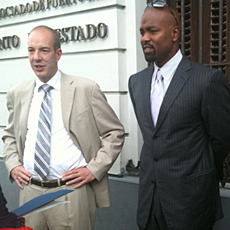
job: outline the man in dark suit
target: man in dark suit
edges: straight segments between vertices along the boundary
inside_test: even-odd
[[[159,7],[154,4],[148,5],[142,17],[140,30],[141,36],[141,43],[146,61],[155,63],[153,65],[130,77],[129,84],[130,95],[138,122],[142,133],[144,142],[141,153],[140,162],[140,179],[137,221],[140,230],[205,230],[212,229],[215,222],[223,217],[220,200],[218,180],[221,176],[221,167],[223,160],[230,149],[230,90],[225,77],[220,71],[209,68],[190,60],[181,54],[179,47],[180,39],[180,19],[177,13],[162,1],[157,1],[164,4]]]

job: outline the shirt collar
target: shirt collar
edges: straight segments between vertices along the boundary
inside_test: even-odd
[[[170,80],[175,72],[183,56],[182,55],[181,50],[177,50],[179,51],[166,63],[161,67],[160,70],[165,82],[171,81]],[[154,74],[155,78],[156,76],[157,71],[159,68],[154,62]]]
[[[60,91],[60,82],[61,74],[59,70],[57,70],[57,71],[53,77],[46,83],[51,86],[55,89],[59,91]],[[38,92],[39,87],[45,83],[41,81],[40,81],[38,77],[36,77],[36,85],[35,89],[36,88],[35,92]]]

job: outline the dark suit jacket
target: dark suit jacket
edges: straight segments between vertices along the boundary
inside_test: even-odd
[[[20,227],[20,224],[18,220],[16,215],[12,213],[9,213],[7,207],[6,208],[6,203],[7,203],[5,198],[3,194],[1,186],[0,187],[0,228],[13,228]]]
[[[169,230],[199,230],[206,229],[212,226],[218,219],[222,218],[222,213],[219,193],[217,168],[221,174],[221,165],[224,158],[228,152],[230,147],[230,90],[224,75],[220,71],[203,66],[184,57],[183,58],[176,71],[166,93],[161,107],[156,127],[154,127],[151,116],[150,101],[150,91],[152,75],[155,67],[152,66],[130,77],[129,84],[130,95],[136,115],[143,137],[144,142],[141,153],[140,166],[140,180],[138,210],[137,220],[140,227],[145,228],[150,210],[155,185],[159,192],[159,196],[163,211]]]

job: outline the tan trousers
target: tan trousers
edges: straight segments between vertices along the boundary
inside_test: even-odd
[[[94,192],[88,184],[83,186],[68,194],[56,199],[56,201],[64,201],[68,200],[71,203],[62,204],[41,212],[29,215],[25,218],[26,220],[26,226],[33,228],[33,230],[91,230],[94,228],[95,220],[95,211],[96,209]],[[64,185],[60,187],[54,188],[41,188],[40,186],[32,185],[24,186],[24,189],[20,191],[20,199],[19,204],[21,205],[27,201],[39,195],[57,191],[61,189],[72,189],[73,185],[68,186]]]

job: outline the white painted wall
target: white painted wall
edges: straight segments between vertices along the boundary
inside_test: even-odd
[[[105,23],[108,27],[108,35],[105,39],[98,38],[87,41],[72,41],[62,44],[63,54],[59,63],[59,68],[64,72],[73,75],[78,75],[86,77],[96,81],[104,92],[109,102],[124,125],[127,135],[124,147],[120,156],[111,170],[110,173],[118,175],[122,173],[128,160],[131,158],[136,165],[139,158],[141,140],[138,127],[128,93],[128,80],[129,76],[146,67],[146,65],[139,42],[139,30],[140,18],[146,4],[146,0],[86,0],[82,1],[76,0],[77,3],[70,6],[51,8],[46,10],[18,16],[13,16],[0,19],[0,39],[6,36],[10,36],[17,35],[20,39],[20,47],[0,51],[0,135],[2,135],[4,128],[7,124],[8,113],[6,109],[6,92],[13,86],[27,79],[33,78],[34,76],[27,59],[27,33],[36,26],[41,25],[46,25],[56,29],[77,26],[84,28],[86,24],[92,24]],[[0,5],[0,9],[21,4],[32,3],[32,0],[1,0]],[[0,141],[0,155],[1,157],[3,145]]]

